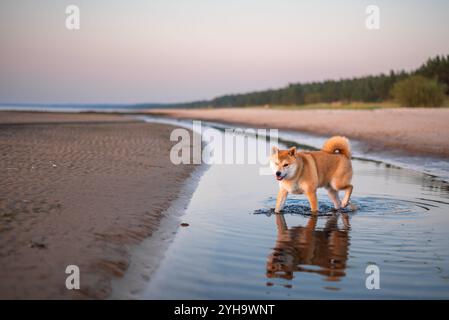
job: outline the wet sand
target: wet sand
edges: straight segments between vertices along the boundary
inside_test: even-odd
[[[1,157],[0,188],[0,298],[39,298],[107,298],[111,292],[111,280],[123,276],[130,262],[130,250],[157,230],[165,209],[179,196],[185,181],[192,173],[194,166],[174,166],[169,159],[170,148],[175,143],[169,141],[172,126],[139,122],[115,115],[34,113],[30,112],[0,112],[0,153]],[[79,266],[81,273],[81,289],[70,291],[65,288],[66,266],[73,264]]]
[[[449,156],[449,109],[402,108],[367,110],[300,110],[253,108],[225,108],[221,109],[170,109],[148,110],[149,114],[169,116],[177,118],[205,120],[246,125],[257,128],[274,128],[304,132],[326,136],[335,135],[342,135],[363,141],[366,145],[365,152],[373,152],[385,150],[403,152],[410,154],[441,156]]]

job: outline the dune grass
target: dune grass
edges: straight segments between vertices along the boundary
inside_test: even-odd
[[[342,102],[326,103],[321,103],[301,105],[267,105],[262,107],[269,108],[278,109],[301,110],[330,109],[330,110],[334,109],[337,110],[341,109],[346,110],[369,110],[380,109],[395,108],[399,108],[402,106],[400,104],[394,101],[386,101],[382,102],[371,102],[373,103],[365,102],[354,102],[346,103]],[[440,108],[449,108],[449,99],[448,97]]]
[[[399,108],[404,107],[395,101],[389,100],[390,101],[376,102],[343,102],[323,103],[319,103],[300,105],[260,105],[244,106],[234,107],[239,108],[259,108],[274,109],[297,110],[318,110],[322,109],[329,110],[369,110],[382,109]],[[449,108],[449,97],[445,99],[445,100],[441,106],[437,107],[426,107],[429,108]],[[199,109],[216,109],[220,107],[204,106]],[[225,106],[228,108],[232,108],[234,106]]]
[[[309,110],[318,109],[337,109],[360,110],[371,110],[376,109],[395,108],[399,108],[400,106],[398,103],[390,101],[386,102],[376,102],[374,103],[358,102],[342,103],[344,102],[325,103],[321,103],[301,105],[275,105],[265,106],[266,108],[283,109],[301,109],[305,110],[305,109]]]

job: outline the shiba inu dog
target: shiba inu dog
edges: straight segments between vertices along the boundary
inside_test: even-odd
[[[352,175],[351,152],[349,142],[347,138],[339,136],[334,136],[325,142],[321,150],[317,151],[303,152],[298,152],[295,147],[285,150],[280,150],[276,147],[272,148],[270,160],[270,165],[279,184],[279,191],[276,203],[275,212],[278,213],[283,209],[288,193],[297,194],[305,194],[310,204],[312,212],[318,212],[318,204],[316,190],[321,187],[326,188],[329,196],[337,210],[348,205],[353,188],[351,184]],[[339,190],[345,190],[344,200],[340,201],[338,194]]]

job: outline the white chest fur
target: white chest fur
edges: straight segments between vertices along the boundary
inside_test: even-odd
[[[285,189],[287,191],[292,194],[301,194],[304,192],[300,185],[296,182],[286,182],[282,181],[280,182],[279,183],[281,188]]]

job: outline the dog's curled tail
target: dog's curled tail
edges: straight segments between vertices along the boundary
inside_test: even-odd
[[[326,151],[325,152],[334,154],[335,153],[340,153],[347,157],[349,160],[351,157],[351,153],[349,141],[346,137],[340,136],[334,136],[327,140],[324,144],[322,148],[322,151]]]

